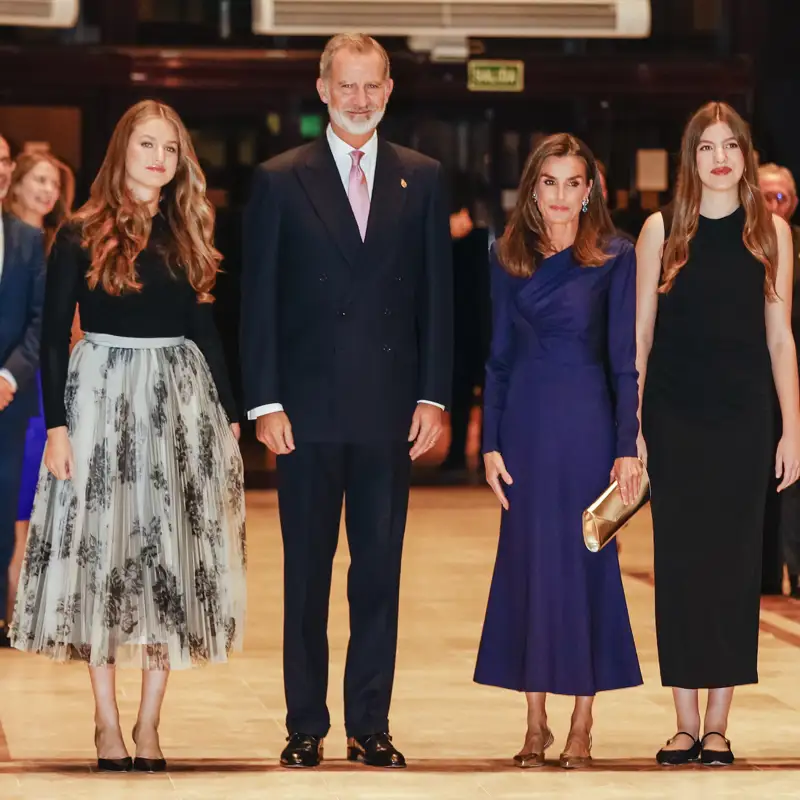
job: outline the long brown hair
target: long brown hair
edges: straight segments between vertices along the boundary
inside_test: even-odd
[[[90,288],[100,286],[111,295],[140,291],[141,285],[136,274],[135,261],[146,246],[152,229],[152,219],[148,207],[133,198],[126,185],[126,152],[133,130],[148,118],[160,117],[174,126],[178,137],[178,162],[174,178],[162,191],[160,209],[168,221],[172,233],[163,249],[171,268],[184,271],[200,302],[212,302],[210,292],[214,285],[222,256],[213,246],[214,210],[206,195],[206,181],[187,130],[177,113],[170,106],[147,99],[131,107],[119,121],[113,133],[102,165],[91,187],[90,199],[73,217],[81,226],[83,246],[90,252],[91,264],[87,277]]]
[[[587,145],[579,139],[567,133],[558,133],[545,138],[535,148],[527,160],[519,186],[517,202],[505,231],[499,243],[499,258],[507,272],[518,277],[530,277],[543,258],[553,252],[542,215],[533,197],[544,163],[550,157],[576,156],[585,163],[587,183],[593,181],[587,212],[580,214],[578,233],[572,248],[573,255],[580,266],[591,267],[604,265],[610,256],[602,249],[614,230],[602,193],[596,160]]]
[[[5,205],[9,212],[20,218],[24,218],[25,213],[16,191],[27,174],[40,163],[45,162],[50,164],[58,171],[60,178],[60,192],[52,211],[43,218],[43,226],[45,251],[49,252],[58,230],[70,214],[74,200],[75,190],[74,175],[69,167],[48,152],[39,151],[23,153],[16,160],[16,164],[12,175]]]
[[[776,280],[778,264],[778,252],[777,237],[772,217],[759,191],[756,160],[749,126],[732,107],[724,103],[713,102],[705,105],[692,116],[683,134],[678,175],[673,203],[673,218],[668,239],[665,243],[662,261],[664,278],[658,292],[666,293],[671,289],[678,274],[689,258],[689,246],[698,229],[701,197],[703,188],[697,168],[697,149],[704,132],[715,123],[723,123],[729,126],[743,155],[744,171],[739,186],[739,195],[746,217],[743,234],[743,242],[752,255],[765,266],[764,292],[769,299],[776,299]]]

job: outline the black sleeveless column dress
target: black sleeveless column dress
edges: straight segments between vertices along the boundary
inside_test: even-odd
[[[690,246],[690,257],[668,294],[660,295],[654,341],[647,371],[643,409],[643,432],[648,448],[652,490],[657,640],[663,685],[684,688],[714,688],[756,683],[764,506],[773,453],[772,379],[765,324],[764,267],[746,248],[742,239],[745,214],[741,207],[730,216],[717,220],[700,217],[699,229]],[[665,211],[667,231],[671,216]]]

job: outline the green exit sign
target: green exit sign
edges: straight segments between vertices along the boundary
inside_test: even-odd
[[[470,60],[468,64],[468,90],[473,91],[494,91],[521,92],[524,88],[524,62],[520,61],[492,60]]]

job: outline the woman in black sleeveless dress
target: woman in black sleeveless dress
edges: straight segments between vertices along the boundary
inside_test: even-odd
[[[684,133],[678,182],[673,206],[649,218],[637,244],[639,271],[638,354],[643,421],[640,454],[650,462],[654,539],[657,634],[662,683],[673,688],[679,731],[658,754],[659,764],[677,764],[699,759],[708,764],[732,764],[733,755],[725,735],[734,686],[756,683],[763,514],[770,465],[774,460],[782,491],[800,476],[800,406],[795,348],[790,322],[792,287],[791,234],[785,222],[769,213],[758,191],[752,144],[746,123],[728,106],[714,102],[697,111]],[[771,382],[774,376],[783,418],[783,436],[776,455],[772,450]],[[702,739],[697,689],[710,689]]]

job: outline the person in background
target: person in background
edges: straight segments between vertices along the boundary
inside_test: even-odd
[[[491,253],[492,341],[486,371],[483,448],[487,481],[502,505],[499,544],[475,673],[475,682],[527,694],[527,730],[523,746],[514,759],[518,767],[540,767],[553,740],[546,707],[548,693],[574,697],[574,708],[560,764],[565,769],[587,767],[591,762],[594,699],[597,693],[636,686],[642,682],[616,551],[612,546],[591,554],[583,544],[581,514],[609,485],[609,477],[618,479],[623,502],[628,502],[638,493],[643,467],[636,456],[638,391],[635,365],[636,263],[633,245],[616,236],[596,176],[595,159],[586,145],[567,133],[542,139],[526,162],[511,222]]]
[[[652,486],[656,627],[662,684],[672,689],[678,729],[657,754],[658,764],[677,765],[699,760],[710,766],[731,765],[735,758],[726,732],[735,686],[757,683],[763,521],[770,468],[780,481],[779,492],[791,486],[800,476],[800,396],[797,360],[789,310],[792,293],[791,233],[785,221],[769,211],[759,191],[750,130],[740,115],[726,103],[709,103],[694,113],[683,134],[675,197],[670,207],[649,217],[637,245],[639,270],[637,329],[642,425],[638,451],[649,467]],[[773,435],[773,382],[780,402],[783,433],[776,449]],[[700,690],[709,690],[703,719],[699,707]]]
[[[762,593],[782,593],[782,569],[784,562],[788,569],[791,596],[800,600],[800,483],[795,483],[782,493],[768,492],[765,526],[764,568]],[[793,284],[792,325],[795,341],[800,341],[800,227],[791,223],[798,204],[796,185],[793,175],[787,168],[771,163],[761,165],[758,170],[759,188],[769,210],[791,225],[792,239]]]
[[[607,169],[603,161],[597,160],[597,178],[600,185],[603,197],[608,206],[609,201]],[[627,240],[635,244],[636,238],[624,230],[615,225],[616,233],[619,237]],[[619,212],[625,211],[625,209],[616,209],[610,212],[613,223],[615,214],[619,217]],[[619,539],[617,543],[619,548]]]
[[[476,194],[469,176],[460,173],[455,179],[451,197],[450,229],[453,253],[454,338],[454,366],[451,410],[450,415],[451,439],[448,454],[441,466],[443,470],[462,471],[467,468],[466,453],[467,439],[471,413],[476,401],[475,390],[483,387],[484,365],[488,352],[491,310],[488,265],[489,229],[478,225],[475,219]]]
[[[95,743],[100,771],[164,772],[167,765],[160,747],[158,728],[170,670],[228,661],[229,653],[241,648],[244,630],[246,554],[242,457],[239,452],[237,414],[212,313],[212,291],[222,256],[213,247],[214,214],[188,131],[173,109],[155,101],[141,101],[119,120],[86,204],[58,232],[48,266],[42,341],[42,382],[48,442],[34,504],[11,630],[12,645],[21,651],[43,654],[59,662],[75,660],[87,663],[94,696]],[[116,668],[126,666],[142,670],[141,700],[132,736],[137,749],[135,761],[127,754],[116,697]],[[77,304],[86,333],[70,354],[68,347]]]
[[[4,212],[0,220],[0,604],[0,613],[5,617],[9,570],[15,543],[15,526],[18,510],[24,451],[28,421],[39,409],[37,377],[45,280],[45,261],[41,231]],[[0,135],[0,203],[8,196],[14,165],[8,141]],[[0,646],[8,646],[7,626],[5,618],[0,623]]]
[[[74,179],[71,169],[47,152],[22,153],[17,159],[5,205],[6,211],[22,221],[42,231],[46,256],[50,250],[58,230],[70,212],[74,198]],[[26,436],[21,487],[15,532],[15,547],[8,573],[8,619],[12,615],[28,531],[28,522],[31,512],[46,440],[46,429],[41,401],[41,389],[39,385],[39,412],[29,420]],[[37,374],[37,385],[41,381]]]

